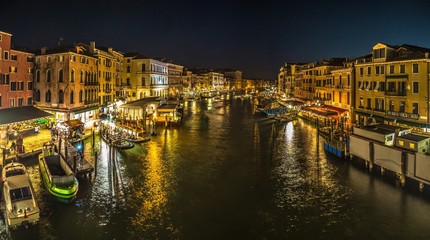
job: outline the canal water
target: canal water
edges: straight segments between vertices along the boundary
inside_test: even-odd
[[[198,102],[186,102],[184,106],[184,120],[179,128],[157,127],[157,137],[130,150],[112,151],[105,143],[97,138],[92,150],[91,138],[87,140],[85,154],[91,156],[97,155],[97,159],[93,159],[96,169],[91,178],[80,179],[80,188],[77,198],[71,203],[59,202],[47,193],[40,179],[37,161],[25,162],[30,172],[42,212],[39,226],[12,231],[13,239],[220,239],[430,239],[430,233],[430,190],[425,188],[423,194],[418,191],[418,185],[412,185],[402,189],[392,175],[369,173],[359,161],[340,160],[326,155],[321,144],[317,140],[315,128],[301,120],[288,123],[277,123],[255,113],[255,109],[250,100],[230,99],[223,102],[202,101]]]

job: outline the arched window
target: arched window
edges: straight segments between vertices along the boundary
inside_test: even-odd
[[[75,70],[73,69],[72,68],[70,81],[73,82],[75,81]]]
[[[40,71],[38,68],[36,71],[36,82],[40,82]]]
[[[48,90],[45,95],[45,102],[51,102],[51,94],[50,90]]]
[[[47,82],[51,82],[51,71],[49,68],[46,73],[46,80]]]
[[[80,90],[79,95],[79,102],[83,103],[81,102],[83,102],[83,92],[84,91]]]
[[[61,68],[58,73],[58,80],[59,82],[63,82],[64,81],[63,76],[63,71]]]
[[[61,89],[58,94],[58,103],[62,104],[63,102],[64,104],[64,93]]]
[[[39,102],[40,100],[40,92],[41,91],[37,90],[35,92],[35,101]]]
[[[84,72],[82,71],[81,70],[80,77],[80,81],[82,84],[83,80],[83,76]]]
[[[70,104],[74,104],[74,92],[73,89],[70,93]]]

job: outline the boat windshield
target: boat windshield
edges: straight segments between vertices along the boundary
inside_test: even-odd
[[[18,175],[22,175],[25,174],[24,170],[22,169],[14,169],[6,171],[6,177],[14,176]]]
[[[10,190],[10,195],[12,203],[13,202],[27,199],[31,199],[32,197],[32,195],[29,187],[21,187],[23,188],[19,188]]]

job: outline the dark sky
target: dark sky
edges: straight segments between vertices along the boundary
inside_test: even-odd
[[[193,68],[231,68],[243,71],[244,77],[253,78],[275,79],[280,68],[284,62],[308,62],[335,57],[347,57],[352,58],[364,55],[370,52],[373,45],[379,42],[395,45],[405,43],[430,48],[430,4],[426,0],[392,1],[348,1],[300,1],[250,1],[165,1],[161,0],[143,1],[118,0],[88,1],[44,1],[0,0],[0,31],[5,31],[13,34],[14,45],[36,49],[44,46],[51,47],[56,45],[60,37],[67,43],[96,41],[97,46],[111,47],[122,52],[138,52],[150,57],[164,57],[172,59],[179,64]]]

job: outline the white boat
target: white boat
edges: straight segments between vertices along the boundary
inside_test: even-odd
[[[16,162],[12,162],[4,166],[2,171],[3,187],[3,195],[5,203],[5,221],[10,228],[16,228],[22,225],[26,226],[29,224],[37,224],[40,217],[40,210],[36,201],[33,187],[32,187],[29,176],[24,165]]]

